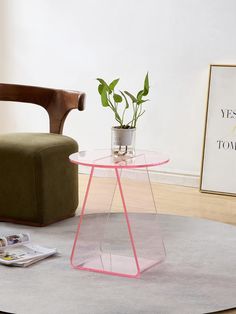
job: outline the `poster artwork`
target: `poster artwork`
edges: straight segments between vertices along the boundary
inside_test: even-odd
[[[210,69],[207,108],[203,152],[201,175],[200,190],[204,192],[233,195],[236,194],[236,66],[222,65],[211,65]]]

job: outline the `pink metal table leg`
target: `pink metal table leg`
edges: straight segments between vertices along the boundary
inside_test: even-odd
[[[157,220],[157,213],[153,196],[150,180],[147,169],[146,172],[141,172],[141,181],[139,180],[140,176],[140,172],[135,172],[130,176],[129,172],[123,173],[125,169],[114,168],[109,170],[109,175],[112,175],[112,181],[107,181],[107,173],[101,177],[105,179],[105,185],[103,185],[100,175],[98,181],[94,181],[93,177],[98,175],[100,170],[92,166],[83,203],[77,230],[75,237],[71,255],[71,266],[77,269],[98,272],[113,275],[134,278],[140,277],[141,273],[146,270],[162,261],[165,256],[165,251]],[[136,205],[140,203],[145,210],[149,210],[151,217],[143,216],[142,212],[137,212]],[[134,193],[131,188],[130,180],[137,179],[137,175],[139,181],[136,181],[136,187],[141,188],[140,193]],[[116,203],[114,201],[116,187],[120,202],[119,212],[114,208]],[[97,182],[100,184],[98,189]],[[146,177],[146,181],[142,180]]]

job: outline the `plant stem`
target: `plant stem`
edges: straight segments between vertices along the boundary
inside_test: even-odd
[[[126,111],[126,105],[125,107],[122,114],[122,125],[123,125],[125,113]]]
[[[134,116],[133,120],[134,124],[133,123],[133,127],[136,127],[137,118],[138,106],[136,103],[134,106],[134,113],[133,118]]]
[[[133,123],[135,115],[135,107],[134,102],[132,102],[133,112],[133,118],[131,122],[132,122],[131,125],[131,127],[134,127]]]
[[[108,98],[109,106],[114,113],[115,115],[115,119],[120,125],[122,129],[122,119],[121,119],[119,114],[117,110],[117,104],[115,103],[114,107],[110,99],[109,95],[108,93]]]
[[[135,124],[135,128],[137,123],[137,122],[140,117],[145,113],[145,110],[142,111],[142,105],[140,105],[140,109],[138,114],[136,118]]]

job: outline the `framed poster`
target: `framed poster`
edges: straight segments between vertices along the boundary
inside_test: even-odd
[[[236,65],[211,65],[210,67],[206,114],[204,138],[201,173],[200,186],[200,191],[211,193],[232,195],[236,195]]]

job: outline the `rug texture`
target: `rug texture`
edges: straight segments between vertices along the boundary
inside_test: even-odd
[[[75,217],[44,228],[31,227],[6,223],[0,223],[0,233],[30,232],[33,243],[50,247],[56,247],[61,255],[46,259],[27,268],[12,268],[0,265],[1,290],[0,299],[0,311],[21,314],[131,314],[201,314],[236,307],[236,227],[229,225],[208,220],[170,215],[160,215],[160,223],[166,249],[167,256],[164,262],[143,273],[140,279],[131,279],[72,269],[70,265],[69,259],[79,218]],[[144,219],[146,214],[142,214]]]

